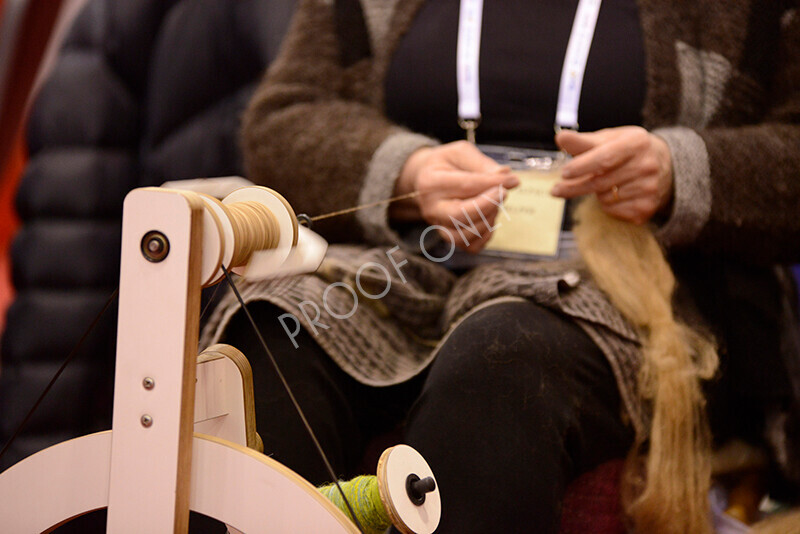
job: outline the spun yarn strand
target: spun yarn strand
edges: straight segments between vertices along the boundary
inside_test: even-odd
[[[279,225],[273,213],[262,203],[253,201],[244,201],[231,204],[222,205],[230,221],[234,236],[235,247],[230,267],[235,267],[245,265],[255,251],[275,248],[279,241]]]

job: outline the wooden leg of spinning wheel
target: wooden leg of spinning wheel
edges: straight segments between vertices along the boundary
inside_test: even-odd
[[[163,190],[144,188],[130,192],[124,202],[113,420],[107,532],[171,532],[185,534],[188,529],[196,361],[199,317],[204,203],[199,198]]]

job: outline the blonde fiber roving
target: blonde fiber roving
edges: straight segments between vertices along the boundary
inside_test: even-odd
[[[643,436],[630,455],[626,471],[625,509],[637,533],[656,534],[712,534],[708,496],[711,473],[710,434],[699,380],[711,378],[716,370],[718,361],[714,344],[675,320],[671,304],[675,279],[659,245],[648,227],[621,221],[604,213],[595,197],[583,201],[577,209],[575,235],[580,252],[595,282],[615,306],[640,332],[643,359],[638,384],[641,397],[651,404],[653,417],[649,438]],[[647,450],[643,468],[639,458],[644,446]]]

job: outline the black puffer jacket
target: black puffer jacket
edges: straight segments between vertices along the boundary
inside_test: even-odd
[[[276,53],[292,11],[294,0],[92,0],[76,21],[50,77],[34,104],[28,131],[31,158],[19,190],[18,208],[24,224],[13,246],[14,281],[18,294],[9,312],[2,342],[2,374],[0,378],[0,439],[4,444],[118,283],[121,206],[129,189],[170,180],[243,173],[238,146],[239,116],[269,61]],[[103,319],[0,464],[2,469],[46,446],[88,432],[110,428],[116,317],[110,312]]]

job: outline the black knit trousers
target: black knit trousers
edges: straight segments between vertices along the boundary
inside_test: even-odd
[[[443,515],[439,532],[464,534],[471,533],[557,533],[565,487],[574,477],[608,459],[625,456],[634,434],[622,421],[620,400],[613,374],[603,354],[579,327],[557,314],[525,300],[492,305],[471,315],[450,335],[431,367],[416,379],[397,386],[376,389],[354,381],[331,361],[308,333],[295,338],[301,347],[295,350],[276,318],[283,312],[266,303],[254,303],[251,310],[339,477],[356,476],[363,467],[364,450],[377,437],[403,425],[402,440],[419,450],[433,468],[441,491]],[[227,330],[225,341],[241,349],[253,365],[256,394],[257,426],[265,444],[265,452],[317,485],[331,480],[242,313],[237,314]]]

